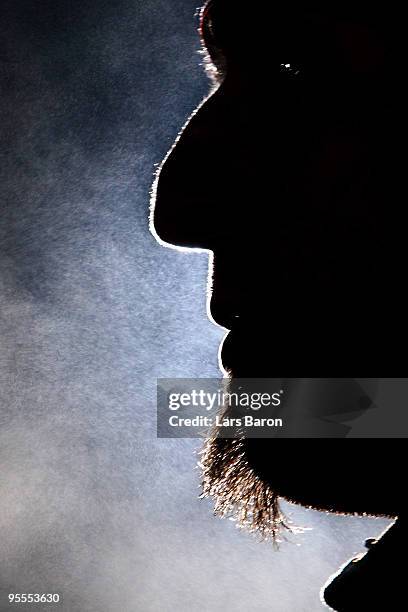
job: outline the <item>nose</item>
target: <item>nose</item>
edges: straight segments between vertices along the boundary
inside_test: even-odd
[[[202,149],[207,149],[205,141],[208,137],[208,123],[202,115],[204,109],[199,109],[192,117],[184,129],[164,162],[157,178],[153,216],[153,228],[159,238],[165,242],[176,246],[189,247],[202,247],[201,240],[203,233],[205,203],[203,199],[202,186],[205,160],[202,154]]]
[[[179,137],[161,168],[156,184],[152,216],[152,228],[161,240],[172,245],[184,247],[213,249],[219,240],[223,239],[228,226],[225,186],[228,182],[228,160],[231,156],[231,142],[232,120],[228,112],[228,100],[220,86],[193,115]]]

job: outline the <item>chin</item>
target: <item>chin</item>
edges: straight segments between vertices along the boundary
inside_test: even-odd
[[[379,516],[394,518],[404,510],[404,503],[401,493],[401,483],[395,470],[392,466],[385,467],[382,459],[377,460],[359,446],[360,454],[355,455],[351,448],[343,449],[332,440],[300,439],[292,440],[282,439],[246,439],[248,462],[258,477],[268,484],[279,496],[292,503],[299,504],[303,506],[334,513]],[[378,457],[378,440],[367,440],[374,443],[376,456]]]

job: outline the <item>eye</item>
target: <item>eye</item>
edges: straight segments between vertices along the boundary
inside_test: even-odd
[[[301,72],[301,70],[300,65],[292,63],[281,63],[280,65],[280,69],[281,71],[289,76],[294,77],[298,76]]]

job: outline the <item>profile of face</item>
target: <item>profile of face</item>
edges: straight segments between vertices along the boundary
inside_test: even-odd
[[[394,364],[390,342],[401,322],[406,305],[403,293],[391,302],[383,286],[398,288],[397,280],[402,271],[398,225],[390,196],[393,167],[389,108],[393,74],[388,31],[381,21],[353,12],[337,11],[317,2],[307,11],[296,7],[296,2],[290,9],[234,9],[230,0],[214,0],[203,9],[201,31],[207,55],[206,65],[216,83],[206,101],[195,111],[161,168],[156,187],[153,226],[158,238],[171,245],[207,249],[214,253],[210,307],[213,320],[229,331],[222,347],[222,365],[231,377],[346,376],[390,371]],[[256,481],[266,483],[276,494],[296,502],[333,511],[396,515],[402,510],[397,473],[389,469],[398,458],[399,446],[395,444],[394,455],[382,456],[375,440],[365,440],[364,461],[332,440],[273,440],[248,440],[245,444],[245,458]],[[219,454],[227,457],[231,442],[215,440],[206,460],[220,467]],[[298,452],[302,461],[275,461]],[[226,492],[230,500],[244,497],[238,486],[236,493]],[[331,400],[326,386],[321,396],[328,405]]]

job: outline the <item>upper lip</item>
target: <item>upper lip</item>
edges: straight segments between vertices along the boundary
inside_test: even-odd
[[[215,255],[215,262],[212,289],[212,293],[210,301],[210,307],[211,315],[215,322],[226,329],[232,330],[242,325],[244,312],[244,303],[243,296],[237,292],[236,287],[226,275],[221,275],[217,266],[217,255]]]
[[[239,314],[234,314],[234,310],[230,309],[223,311],[218,310],[211,307],[211,315],[213,319],[217,324],[226,329],[231,331],[238,326],[239,320]]]

